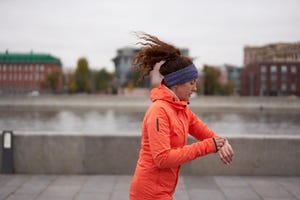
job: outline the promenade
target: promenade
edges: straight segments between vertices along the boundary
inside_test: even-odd
[[[129,199],[128,194],[131,178],[132,177],[128,175],[41,175],[0,175],[0,199],[3,200],[125,200]],[[300,200],[300,177],[264,176],[181,176],[175,193],[174,200],[265,200]]]
[[[0,200],[115,200],[129,199],[128,195],[130,183],[137,158],[140,141],[138,136],[115,137],[88,135],[24,134],[17,132],[14,145],[15,175],[0,174]],[[261,135],[259,136],[230,136],[230,140],[236,151],[235,161],[229,168],[219,165],[219,160],[213,155],[186,164],[182,171],[173,200],[300,200],[299,151],[299,136],[275,135]],[[135,109],[144,111],[150,103],[148,97],[121,97],[89,96],[84,95],[75,97],[71,96],[48,96],[16,98],[8,97],[0,97],[0,109],[6,108],[15,109],[20,108],[33,109],[51,109],[72,108],[84,109],[88,108],[99,109],[110,107],[121,109]],[[235,97],[231,98],[219,97],[198,97],[193,99],[191,104],[195,109],[222,110],[238,110],[255,112],[262,110],[281,112],[300,112],[300,100],[292,98],[243,98]],[[0,148],[0,159],[2,153]]]

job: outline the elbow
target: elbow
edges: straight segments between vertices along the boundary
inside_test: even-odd
[[[165,160],[161,158],[157,157],[155,159],[154,157],[154,162],[157,168],[162,169],[169,167],[167,166]]]
[[[159,155],[155,155],[153,158],[155,164],[157,168],[161,169],[170,168],[171,166],[169,164],[168,159],[168,155],[162,154],[157,154]]]

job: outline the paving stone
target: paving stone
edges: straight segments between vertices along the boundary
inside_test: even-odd
[[[129,193],[130,185],[132,177],[130,176],[120,176],[117,180],[115,186],[113,188],[113,192],[111,196],[111,200],[128,200],[129,198]]]
[[[279,184],[292,194],[295,198],[300,200],[300,178],[292,177],[283,177],[276,179],[276,181]]]
[[[190,200],[197,200],[201,199],[210,200],[226,200],[226,199],[222,192],[218,190],[202,189],[188,189],[188,193],[189,197]]]
[[[204,189],[214,190],[218,190],[218,186],[216,182],[212,176],[186,176],[184,177],[184,181],[187,190],[192,189],[199,189],[206,190]]]
[[[253,178],[248,180],[248,181],[255,192],[263,198],[275,198],[286,199],[290,199],[294,198],[292,194],[290,193],[285,189],[277,182],[274,181],[277,180],[271,177],[255,177]]]
[[[12,195],[11,195],[7,198],[5,199],[8,200],[34,200],[36,197],[36,195],[21,194],[14,194]]]
[[[21,186],[16,192],[17,195],[28,195],[32,194],[32,195],[36,196],[40,193],[47,188],[47,186],[56,178],[53,176],[32,176],[32,178],[30,179]]]
[[[189,198],[186,188],[184,180],[184,177],[180,177],[178,183],[177,187],[176,188],[174,196],[174,200],[189,200]]]
[[[78,192],[79,191],[81,186],[79,185],[51,185],[44,191],[43,192],[38,198],[39,199],[44,199],[51,198],[49,199],[56,198],[65,198],[67,199],[75,197]]]
[[[73,199],[76,200],[110,200],[110,198],[111,194],[109,193],[97,193],[93,192],[95,193],[80,193]]]
[[[57,176],[47,175],[0,175],[0,200],[91,200],[124,200],[129,200],[129,189],[132,177],[127,175],[61,175]],[[174,200],[196,200],[200,199],[211,200],[293,200],[300,200],[300,177],[263,177],[259,176],[255,177],[239,176],[181,176],[179,180],[174,196]]]
[[[97,176],[92,176],[88,177],[87,181],[86,181],[81,190],[80,193],[95,193],[99,192],[104,193],[111,193],[113,192],[113,188],[116,183],[118,176],[106,175],[95,175]]]

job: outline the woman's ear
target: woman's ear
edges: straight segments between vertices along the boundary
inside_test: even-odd
[[[177,89],[178,87],[178,85],[174,85],[170,88]]]

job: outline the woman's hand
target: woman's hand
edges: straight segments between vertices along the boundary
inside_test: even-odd
[[[222,137],[217,137],[219,138],[213,138],[214,140],[217,151],[220,149],[221,149],[221,146],[222,148],[225,143],[226,139]]]
[[[234,154],[234,152],[231,146],[228,141],[229,140],[225,140],[225,142],[223,146],[219,149],[218,154],[221,161],[225,164],[230,164],[232,162]]]

